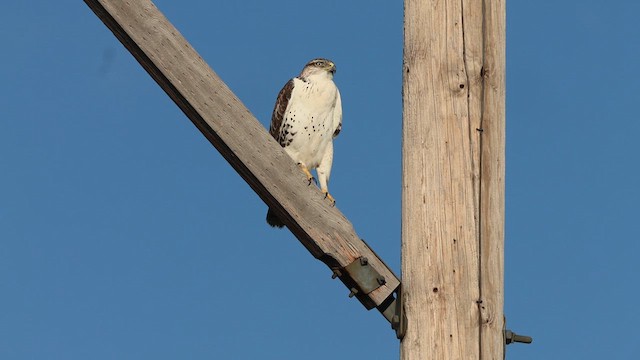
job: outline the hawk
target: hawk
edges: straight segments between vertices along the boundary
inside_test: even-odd
[[[342,120],[342,111],[340,93],[333,80],[336,69],[335,64],[330,60],[320,58],[309,61],[304,67],[299,75],[288,81],[278,94],[271,120],[270,133],[273,137],[279,143],[305,174],[311,184],[314,178],[309,170],[316,169],[320,188],[330,202],[335,205],[335,201],[328,191],[328,185],[333,158],[333,139],[341,132]],[[275,228],[285,226],[270,208],[267,214],[267,223]]]

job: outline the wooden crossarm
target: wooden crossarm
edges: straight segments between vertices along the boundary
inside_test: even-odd
[[[85,2],[133,55],[142,66],[182,110],[192,122],[269,207],[273,208],[292,232],[314,257],[321,260],[333,270],[344,269],[358,259],[365,258],[377,275],[384,277],[383,284],[366,294],[361,291],[355,295],[368,309],[384,304],[401,282],[368,245],[359,238],[352,225],[337,208],[331,206],[318,189],[308,185],[308,181],[280,146],[270,136],[266,130],[151,1],[145,0],[128,1],[120,0],[85,0]],[[340,277],[351,289],[354,285],[353,280],[343,271]],[[265,231],[270,231],[265,223]]]

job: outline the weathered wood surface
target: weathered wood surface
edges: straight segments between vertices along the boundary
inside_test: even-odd
[[[143,67],[165,91],[204,135],[260,197],[264,202],[278,213],[292,232],[312,254],[333,269],[343,267],[363,256],[368,258],[370,265],[386,279],[386,284],[366,295],[358,293],[358,298],[369,308],[383,303],[399,285],[399,280],[393,273],[358,236],[350,223],[337,208],[331,207],[329,203],[315,186],[309,186],[305,176],[265,129],[156,7],[150,0],[129,1],[121,0],[85,0],[85,2],[134,56]],[[254,215],[262,219],[265,215],[261,213]],[[265,231],[272,231],[265,222]]]
[[[403,94],[403,121],[402,290],[404,307],[408,321],[408,328],[401,345],[401,359],[503,359],[503,277],[505,81],[505,13],[504,0],[466,0],[450,2],[431,2],[416,0],[405,0],[405,34]]]
[[[482,128],[480,202],[480,295],[483,302],[479,305],[481,315],[480,340],[480,359],[491,359],[500,360],[504,358],[504,232],[505,210],[505,187],[506,117],[505,113],[506,85],[506,0],[482,1],[483,6],[481,10],[484,15],[483,79],[484,83],[482,95]]]

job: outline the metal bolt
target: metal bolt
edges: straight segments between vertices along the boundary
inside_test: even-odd
[[[386,280],[384,276],[378,276],[376,279],[379,285],[381,286],[385,284],[386,284]]]
[[[505,342],[506,344],[510,344],[516,342],[529,344],[532,343],[532,338],[528,336],[520,335],[516,334],[510,330],[505,330]]]
[[[340,270],[336,269],[334,269],[331,278],[334,279],[341,276],[342,275]]]
[[[368,265],[368,259],[365,257],[361,257],[360,259],[360,263],[363,267],[364,266]]]
[[[357,294],[358,292],[359,291],[355,288],[351,288],[348,297],[351,298]]]

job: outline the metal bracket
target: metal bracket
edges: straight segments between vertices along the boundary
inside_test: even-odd
[[[387,283],[386,279],[370,265],[366,257],[360,257],[345,267],[338,269],[333,269],[333,273],[332,278],[340,278],[350,290],[349,297],[355,297],[369,310],[377,306],[366,295]]]
[[[396,337],[400,340],[402,340],[406,332],[407,324],[407,319],[403,309],[401,285],[377,308],[390,323],[392,328],[396,333]]]
[[[337,269],[333,269],[332,279],[339,278],[350,289],[349,298],[355,297],[369,310],[377,306],[366,295],[386,284],[386,279],[370,265],[366,257],[360,257],[345,267]],[[390,323],[392,328],[396,332],[396,336],[399,340],[403,338],[406,330],[406,316],[403,311],[401,296],[401,284],[389,296],[384,302],[376,307]]]

